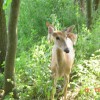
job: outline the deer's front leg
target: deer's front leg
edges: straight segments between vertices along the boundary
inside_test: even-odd
[[[53,81],[53,85],[52,89],[51,100],[54,100],[54,98],[56,91],[57,81],[57,77],[54,76]]]
[[[64,80],[65,80],[65,84],[63,90],[64,96],[64,100],[68,100],[66,99],[67,95],[67,91],[69,80],[69,75],[65,75]]]

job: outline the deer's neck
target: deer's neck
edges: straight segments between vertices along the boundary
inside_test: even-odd
[[[64,58],[64,51],[60,50],[62,49],[57,48],[57,53],[56,51],[57,55],[57,61],[59,66],[61,66],[63,64]]]

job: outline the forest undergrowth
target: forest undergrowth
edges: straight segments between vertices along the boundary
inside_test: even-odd
[[[74,32],[78,35],[78,39],[75,47],[75,61],[70,77],[70,84],[68,88],[68,92],[67,96],[69,100],[100,100],[100,12],[98,9],[98,16],[95,15],[96,19],[94,18],[92,27],[91,31],[86,28],[85,18],[80,14],[79,8],[77,5],[73,7],[73,0],[72,1],[68,0],[59,0],[59,2],[55,0],[46,0],[49,2],[45,2],[45,0],[40,1],[38,0],[35,1],[31,0],[27,3],[24,3],[28,1],[26,0],[22,0],[20,8],[20,14],[18,24],[18,41],[15,68],[15,72],[16,86],[19,97],[19,100],[50,100],[50,98],[52,87],[51,71],[48,67],[50,66],[51,54],[53,43],[48,43],[47,36],[47,32],[46,21],[48,21],[55,25],[57,29],[59,29],[67,27],[71,25],[75,25],[76,26]],[[60,84],[64,83],[62,78],[58,81],[56,97],[57,100],[62,98],[62,95],[60,98],[57,94],[62,87]],[[4,79],[4,75],[0,73],[0,88],[4,87],[3,86]],[[11,91],[10,95],[7,95],[4,100],[14,100],[13,98],[13,94]]]

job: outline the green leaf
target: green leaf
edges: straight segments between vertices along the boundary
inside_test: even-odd
[[[12,0],[4,0],[3,8],[4,10],[7,9],[8,5],[11,4]]]

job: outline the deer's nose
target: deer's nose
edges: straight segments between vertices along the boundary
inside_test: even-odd
[[[65,47],[64,52],[69,53],[69,49],[67,47],[66,49]]]

